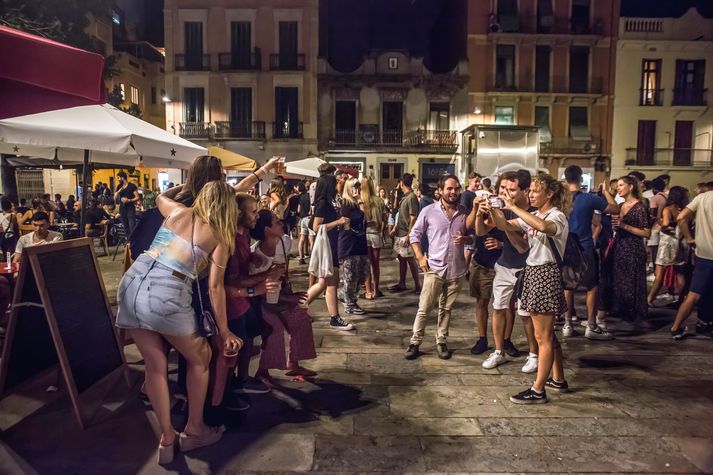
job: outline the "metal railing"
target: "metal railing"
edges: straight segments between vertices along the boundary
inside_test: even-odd
[[[713,167],[713,149],[672,148],[639,149],[637,148],[626,148],[626,154],[625,165],[650,166],[666,166],[707,167]]]
[[[540,143],[540,155],[562,154],[581,155],[595,155],[601,153],[601,141],[597,138],[593,138],[586,140],[576,140],[571,137],[552,137],[550,142]]]
[[[298,70],[300,71],[305,70],[305,54],[289,54],[279,53],[270,55],[270,70]]]
[[[663,89],[640,89],[640,98],[639,105],[644,106],[663,106]]]
[[[574,84],[570,85],[568,76],[554,76],[547,91],[543,91],[537,90],[531,82],[529,76],[526,84],[513,84],[505,83],[496,79],[492,81],[489,91],[498,92],[546,92],[564,94],[602,94],[604,89],[604,77],[590,77],[589,84],[585,85]]]
[[[293,123],[295,122],[287,122],[283,123],[273,122],[273,138],[284,139],[299,139],[303,138],[303,123],[301,122]]]
[[[380,130],[364,129],[360,130],[352,129],[336,129],[333,141],[335,145],[348,147],[355,146],[368,148],[373,147],[420,149],[425,149],[449,151],[457,148],[457,132],[449,130],[432,130],[420,129],[409,131],[401,129],[386,129]]]
[[[175,69],[178,71],[208,71],[211,69],[210,62],[210,54],[175,54]]]
[[[259,48],[256,48],[252,51],[233,51],[229,53],[219,53],[219,69],[224,71],[229,70],[261,70],[261,53]]]
[[[519,33],[532,34],[536,33],[543,34],[572,35],[592,35],[601,36],[603,33],[603,19],[598,17],[591,19],[591,21],[583,22],[572,21],[570,18],[565,17],[543,16],[539,17],[535,15],[520,15],[516,17],[505,16],[503,21],[492,21],[496,17],[491,15],[489,19],[489,31],[492,33]]]
[[[216,130],[215,134],[216,138],[228,138],[237,139],[258,140],[265,139],[265,121],[215,121]]]
[[[689,106],[707,106],[707,95],[708,89],[696,88],[678,88],[674,90],[672,105]]]
[[[209,136],[210,128],[210,123],[204,122],[179,122],[179,136],[187,138],[206,138]]]
[[[662,33],[664,28],[664,23],[663,19],[657,18],[631,18],[625,20],[624,27],[624,32],[647,33]]]

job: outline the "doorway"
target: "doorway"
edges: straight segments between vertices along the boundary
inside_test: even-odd
[[[399,179],[404,175],[404,163],[399,163],[387,162],[379,164],[380,170],[380,175],[379,186],[383,187],[388,192],[394,188],[397,184]]]

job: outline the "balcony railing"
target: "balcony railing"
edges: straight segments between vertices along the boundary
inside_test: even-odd
[[[270,70],[282,70],[284,71],[289,70],[293,71],[298,70],[300,71],[305,70],[305,54],[289,54],[279,53],[270,55]]]
[[[626,148],[626,156],[625,165],[674,167],[679,166],[708,168],[713,167],[713,149],[668,148],[644,149]]]
[[[517,33],[532,34],[536,33],[545,34],[570,35],[592,35],[601,36],[603,33],[603,20],[600,18],[594,18],[589,22],[577,22],[565,17],[522,15],[517,16],[501,16],[498,21],[492,23],[493,16],[490,17],[489,31],[492,33]]]
[[[215,137],[218,138],[225,138],[251,140],[260,140],[265,139],[265,122],[261,121],[215,121],[216,130]]]
[[[547,155],[567,154],[572,155],[596,155],[601,153],[600,139],[594,138],[586,140],[576,140],[571,137],[552,137],[550,142],[540,143],[540,155]]]
[[[210,127],[210,123],[204,122],[180,122],[179,125],[179,136],[187,138],[207,138],[209,135]]]
[[[210,54],[175,54],[175,69],[178,71],[208,71],[211,69],[210,62]]]
[[[409,131],[405,131],[401,129],[388,129],[378,130],[365,128],[360,130],[350,129],[336,129],[333,141],[335,146],[348,147],[379,148],[426,149],[445,152],[454,150],[457,146],[457,132],[448,130],[430,130],[420,129]]]
[[[261,70],[261,53],[259,48],[256,48],[252,51],[235,51],[228,53],[219,53],[219,69],[224,71],[233,70]]]
[[[644,33],[662,33],[664,29],[664,24],[663,19],[657,18],[630,18],[625,20],[624,28],[625,32]]]
[[[282,139],[299,139],[303,138],[303,122],[291,123],[287,122],[283,123],[274,122],[273,125],[273,138]]]
[[[672,105],[677,106],[707,106],[707,95],[708,89],[679,88],[674,90]]]
[[[663,89],[640,89],[640,98],[639,105],[644,106],[663,106]]]
[[[546,92],[562,94],[603,94],[603,89],[604,78],[600,77],[591,77],[588,85],[570,84],[568,78],[564,76],[555,76],[552,80],[552,86],[548,88],[548,91],[538,91],[531,82],[531,78],[527,77],[527,83],[514,85],[503,81],[494,80],[491,85],[489,90],[493,92],[518,92],[522,93],[537,92]],[[569,86],[577,86],[572,88]]]

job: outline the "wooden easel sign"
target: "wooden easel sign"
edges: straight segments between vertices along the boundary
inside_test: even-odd
[[[121,348],[92,242],[89,238],[81,238],[24,249],[14,292],[12,307],[0,364],[0,397],[60,365],[79,424],[84,429],[93,416],[82,401],[81,394],[106,378],[115,377],[121,371],[129,385],[126,361]]]

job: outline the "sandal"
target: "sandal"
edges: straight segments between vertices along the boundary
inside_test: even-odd
[[[173,443],[167,446],[160,443],[159,444],[157,455],[158,459],[158,464],[164,465],[172,463],[175,455],[176,450],[176,446],[179,441],[179,434],[175,431],[175,437]]]
[[[406,290],[407,290],[406,286],[397,284],[398,285],[395,285],[388,287],[388,290],[393,293],[402,292]]]
[[[297,366],[296,368],[289,371],[285,373],[287,376],[298,376],[313,377],[317,375],[317,372],[310,370],[300,366]]]
[[[221,439],[225,429],[222,425],[218,427],[209,427],[209,431],[202,435],[191,435],[181,432],[179,436],[179,444],[181,452],[186,452],[203,447],[211,445],[217,442]]]

